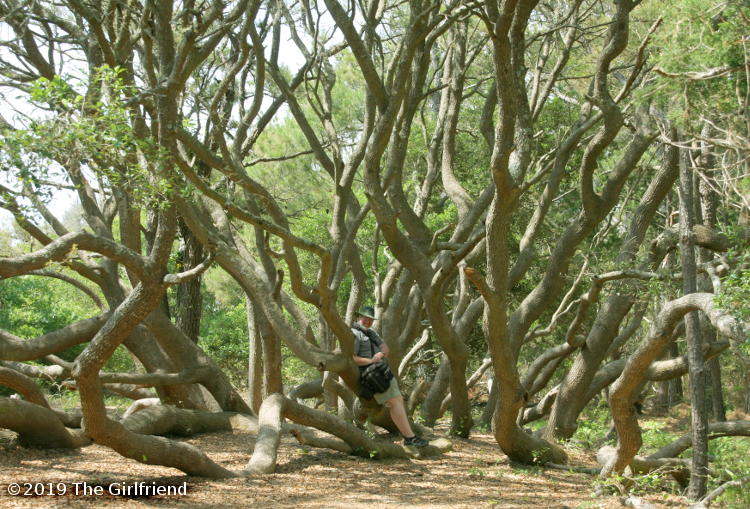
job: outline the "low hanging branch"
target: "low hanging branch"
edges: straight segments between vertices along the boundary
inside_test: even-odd
[[[58,352],[92,339],[111,314],[109,312],[99,316],[79,321],[62,328],[33,339],[25,340],[0,329],[0,359],[12,361],[25,361],[37,359],[49,354]]]
[[[56,416],[65,426],[74,427],[80,427],[81,416],[74,413],[68,413],[62,410],[54,409],[50,406],[44,394],[32,379],[21,372],[15,369],[7,367],[0,367],[0,386],[5,386],[15,391],[22,396],[26,401],[40,406],[53,412]]]
[[[0,367],[0,386],[5,386],[15,391],[23,396],[25,400],[51,410],[51,408],[45,396],[36,384],[29,378],[16,370],[5,367]]]
[[[101,254],[126,266],[140,277],[149,270],[140,255],[128,248],[109,239],[97,236],[87,232],[74,232],[62,236],[34,252],[11,258],[0,258],[0,278],[7,278],[25,274],[43,268],[49,263],[63,261],[79,248]]]
[[[709,423],[708,430],[708,440],[717,438],[733,436],[750,436],[750,421],[744,420],[732,421],[715,422]],[[648,457],[649,459],[672,458],[677,456],[688,449],[692,446],[692,434],[686,434],[671,443],[666,445]]]
[[[132,384],[140,386],[155,386],[197,383],[213,373],[213,368],[209,366],[202,366],[185,370],[178,373],[101,373],[99,378],[102,382],[107,383]]]

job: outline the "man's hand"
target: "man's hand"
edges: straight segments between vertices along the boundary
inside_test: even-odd
[[[374,363],[378,362],[384,358],[386,356],[382,353],[384,352],[377,352],[372,358],[372,363]]]

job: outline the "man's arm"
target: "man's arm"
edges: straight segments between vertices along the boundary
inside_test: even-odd
[[[359,366],[366,366],[374,363],[379,361],[386,356],[385,355],[383,351],[376,353],[374,357],[372,358],[361,357],[356,355],[352,355],[353,361]]]
[[[383,340],[379,346],[381,350],[385,357],[389,356],[390,350],[387,344],[386,344]]]

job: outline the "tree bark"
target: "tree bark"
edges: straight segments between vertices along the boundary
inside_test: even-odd
[[[33,447],[56,448],[77,448],[91,444],[91,440],[83,432],[68,430],[54,412],[48,408],[26,401],[7,398],[0,398],[0,427],[12,430],[19,433],[20,444]]]
[[[700,143],[699,172],[696,177],[700,200],[694,200],[696,204],[696,222],[710,229],[715,229],[717,221],[717,197],[713,187],[716,183],[714,176],[714,158],[706,141]],[[709,398],[712,416],[715,421],[726,421],[726,416],[719,358],[708,360],[707,364],[710,383]],[[716,340],[716,335],[713,329],[704,317],[700,317],[701,333],[704,342],[711,343]],[[698,281],[698,290],[701,291],[714,293],[713,285],[708,275],[700,274]],[[713,258],[713,252],[702,247],[698,252],[698,260],[701,265],[709,263]],[[710,124],[705,123],[702,130],[702,138],[707,139],[710,135]]]
[[[700,319],[697,312],[690,312],[685,317],[685,322],[688,350],[693,450],[689,495],[694,500],[698,500],[705,495],[708,475],[708,454],[707,423],[705,361],[703,357]],[[680,163],[680,253],[683,275],[683,292],[685,296],[697,291],[697,273],[695,251],[695,245],[692,238],[694,219],[694,211],[692,169],[689,164],[687,151],[683,151]]]
[[[248,387],[249,405],[257,415],[263,400],[263,343],[260,336],[260,332],[257,324],[255,307],[252,303],[249,296],[245,295],[245,301],[246,319],[248,327],[249,355],[248,370]]]
[[[197,343],[199,338],[202,312],[202,297],[201,288],[202,276],[198,276],[177,286],[176,293],[176,302],[174,313],[176,324],[185,335]],[[204,250],[202,245],[184,222],[179,220],[179,229],[182,242],[177,261],[178,271],[186,271],[199,265],[205,259]]]
[[[584,398],[600,364],[608,353],[612,338],[616,337],[621,323],[629,311],[633,301],[631,297],[626,295],[612,295],[604,305],[592,327],[587,339],[562,383],[545,429],[544,437],[551,441],[557,438],[569,438],[574,434],[577,427],[576,422],[580,413],[589,401]]]

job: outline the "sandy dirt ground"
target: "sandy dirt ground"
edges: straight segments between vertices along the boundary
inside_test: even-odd
[[[28,449],[14,445],[0,447],[0,508],[53,507],[91,508],[100,506],[136,508],[142,507],[331,508],[544,508],[571,509],[624,507],[617,496],[598,496],[594,494],[593,476],[558,470],[531,468],[513,464],[500,452],[491,435],[478,433],[467,440],[454,438],[452,451],[438,458],[418,460],[370,460],[326,450],[303,448],[291,437],[282,438],[276,474],[224,480],[189,477],[174,469],[143,464],[122,457],[108,448],[96,445],[73,451]],[[225,467],[240,471],[250,458],[254,445],[254,435],[222,432],[202,435],[187,439]],[[110,493],[110,484],[130,486],[138,481],[148,485],[171,486],[173,491],[185,486],[186,494],[169,494],[149,496],[118,496]],[[58,492],[57,483],[65,483],[67,493],[56,496],[12,496],[7,493],[12,483],[19,483],[24,491],[30,490],[24,483],[33,483],[37,490],[42,482],[46,491]],[[686,507],[686,499],[674,496],[652,495],[641,497],[657,507]],[[579,454],[571,459],[575,464],[593,466],[593,460]],[[92,494],[96,488],[103,494]]]

